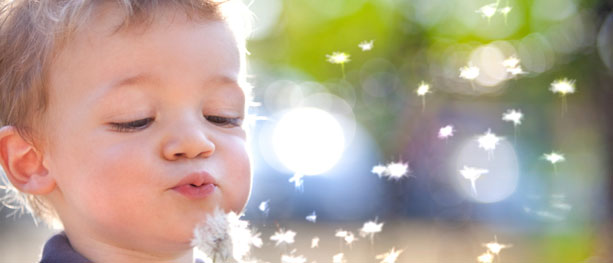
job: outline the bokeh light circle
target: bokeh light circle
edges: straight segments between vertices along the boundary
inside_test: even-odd
[[[284,166],[295,173],[306,175],[312,175],[321,174],[332,168],[339,161],[344,149],[344,140],[343,130],[338,121],[329,113],[320,109],[311,107],[303,107],[290,110],[284,114],[278,122],[273,132],[273,146],[276,156]]]

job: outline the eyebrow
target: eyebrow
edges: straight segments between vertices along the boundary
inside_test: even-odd
[[[117,87],[136,84],[145,82],[152,82],[156,79],[152,75],[144,73],[121,79],[110,84],[110,86],[112,89]],[[228,85],[229,84],[236,85],[240,87],[238,80],[234,78],[224,74],[218,74],[206,80],[205,83],[209,84],[211,83]]]

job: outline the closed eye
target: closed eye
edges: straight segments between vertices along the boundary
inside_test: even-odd
[[[225,127],[237,127],[242,125],[242,121],[243,119],[239,117],[237,118],[232,118],[219,116],[215,116],[209,115],[210,116],[205,116],[205,119],[210,122],[218,126]]]
[[[147,128],[154,120],[155,119],[151,117],[149,118],[141,119],[128,122],[116,123],[110,123],[111,127],[115,130],[121,132],[131,132],[141,130]]]

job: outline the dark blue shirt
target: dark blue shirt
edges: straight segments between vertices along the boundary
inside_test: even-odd
[[[45,243],[42,254],[41,263],[87,263],[91,261],[75,251],[72,247],[69,241],[64,232],[60,232],[62,233],[57,234],[52,237]]]

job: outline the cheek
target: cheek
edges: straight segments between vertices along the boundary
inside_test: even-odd
[[[236,141],[232,144],[232,152],[225,157],[225,166],[229,168],[227,173],[228,179],[225,192],[230,195],[228,207],[229,205],[232,211],[238,212],[242,211],[249,197],[251,189],[251,176],[250,157],[246,149],[244,140]]]
[[[97,143],[76,145],[71,148],[66,148],[59,156],[71,156],[58,163],[61,180],[57,183],[61,189],[64,184],[66,189],[62,189],[66,198],[83,213],[95,213],[100,220],[106,221],[129,215],[126,211],[135,207],[135,203],[139,203],[147,194],[145,184],[150,184],[153,178],[146,180],[142,176],[151,175],[150,166],[145,158],[144,149],[124,144],[105,144],[103,140]]]

